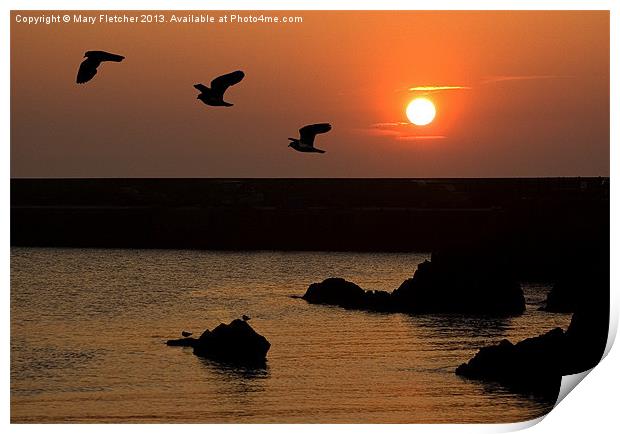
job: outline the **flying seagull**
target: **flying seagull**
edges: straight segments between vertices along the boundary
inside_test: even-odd
[[[202,84],[196,84],[193,86],[201,92],[196,98],[199,99],[205,104],[211,106],[224,106],[229,107],[234,105],[224,101],[224,93],[229,87],[238,83],[244,78],[245,74],[241,71],[235,71],[215,78],[211,82],[211,88],[208,87]]]
[[[186,331],[182,331],[181,333],[183,337],[188,337],[192,335],[194,333]]]
[[[78,72],[76,81],[79,85],[85,83],[91,80],[97,73],[97,69],[101,63],[106,61],[121,62],[124,58],[124,56],[114,54],[103,51],[87,51],[83,56],[87,58],[81,63]]]
[[[329,123],[321,123],[317,124],[306,125],[299,130],[300,135],[300,139],[288,138],[291,142],[288,146],[300,152],[309,152],[324,153],[326,151],[315,148],[313,144],[316,135],[330,131],[332,127]]]

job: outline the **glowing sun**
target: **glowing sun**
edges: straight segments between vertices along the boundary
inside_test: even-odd
[[[436,114],[436,110],[434,105],[429,99],[420,97],[416,98],[409,103],[406,109],[406,114],[409,120],[414,124],[420,126],[426,125],[432,122]]]

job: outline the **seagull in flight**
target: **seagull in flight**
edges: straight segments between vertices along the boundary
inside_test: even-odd
[[[200,100],[205,104],[211,106],[224,106],[229,107],[234,105],[224,101],[224,92],[230,87],[240,82],[245,76],[244,72],[240,71],[235,71],[215,78],[211,81],[210,88],[202,84],[195,84],[194,87],[201,92],[196,98]]]
[[[300,139],[288,138],[291,142],[288,146],[300,152],[306,152],[325,153],[325,151],[314,147],[314,140],[316,135],[330,131],[332,127],[329,123],[319,123],[317,124],[312,124],[302,127],[299,131],[300,135]]]
[[[103,51],[87,51],[84,55],[85,59],[80,65],[77,76],[76,83],[81,84],[88,82],[97,74],[97,69],[102,62],[111,61],[116,62],[120,62],[126,57],[119,55],[110,53]]]

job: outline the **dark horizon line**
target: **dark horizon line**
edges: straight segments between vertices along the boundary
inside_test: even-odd
[[[100,177],[96,176],[92,177],[15,177],[11,176],[9,180],[159,180],[163,179],[178,180],[222,180],[226,181],[235,180],[337,180],[513,180],[517,179],[521,180],[558,179],[609,179],[611,175],[589,175],[585,176],[577,175],[572,176],[520,176],[498,177],[299,177],[295,176],[291,177],[175,177],[171,176],[153,177]]]

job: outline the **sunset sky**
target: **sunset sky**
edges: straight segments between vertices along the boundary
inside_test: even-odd
[[[303,23],[279,24],[73,24],[30,25],[16,22],[16,15],[41,16],[45,12],[13,12],[11,19],[11,177],[460,177],[609,176],[609,15],[608,11],[384,12],[265,12],[271,16],[303,16]],[[208,107],[196,99],[195,83],[208,84],[216,76],[239,69],[245,71],[245,80],[227,90],[226,98],[234,107]],[[301,125],[329,121],[334,130],[318,136],[316,146],[327,151],[323,154],[302,154],[288,147],[287,137],[295,137]],[[74,81],[85,50],[103,50],[127,56],[122,63],[104,63],[93,80],[81,86]],[[428,126],[412,126],[404,112],[409,102],[420,95],[434,102],[437,115]],[[231,14],[219,11],[208,13],[216,17]],[[261,15],[246,10],[240,15]],[[97,11],[83,13],[98,17]]]

